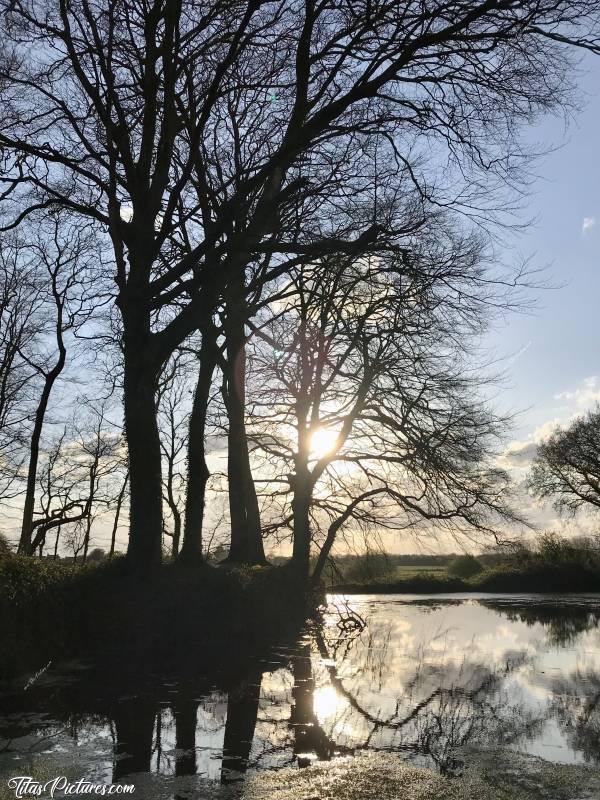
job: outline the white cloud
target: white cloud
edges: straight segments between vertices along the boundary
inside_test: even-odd
[[[596,218],[592,216],[590,217],[584,217],[582,224],[582,233],[584,234],[596,226]]]
[[[508,447],[501,456],[501,466],[517,468],[527,467],[533,459],[537,453],[537,443],[533,441],[514,441]]]
[[[588,409],[600,402],[600,378],[597,376],[591,376],[584,379],[576,389],[561,392],[555,395],[555,399],[565,401],[571,405],[574,405],[576,410],[580,412]]]
[[[537,426],[525,441],[512,441],[504,452],[501,457],[506,467],[527,468],[531,463],[537,454],[538,445],[549,437],[561,423],[561,419],[555,418]]]
[[[563,422],[558,418],[554,418],[545,422],[534,430],[531,437],[536,444],[538,444],[546,440]]]
[[[534,429],[525,440],[511,442],[501,456],[499,462],[503,467],[511,469],[525,469],[529,467],[537,452],[538,445],[547,439],[559,426],[563,427],[567,426],[577,418],[600,402],[600,376],[589,376],[581,381],[580,385],[573,389],[563,391],[554,395],[554,399],[562,401],[565,405],[561,410],[561,416],[548,420]]]

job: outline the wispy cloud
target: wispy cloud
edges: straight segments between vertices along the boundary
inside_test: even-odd
[[[582,233],[585,234],[589,231],[596,226],[596,218],[592,216],[588,217],[584,217],[582,224]]]

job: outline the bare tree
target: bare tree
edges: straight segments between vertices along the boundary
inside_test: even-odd
[[[574,514],[581,509],[596,510],[600,509],[600,406],[577,418],[567,428],[558,428],[550,437],[540,444],[528,480],[528,486],[533,495],[541,499],[550,499],[558,511]]]
[[[20,492],[20,468],[25,457],[28,422],[30,407],[30,388],[35,374],[28,363],[27,354],[35,349],[38,336],[38,314],[42,302],[36,281],[35,271],[29,261],[29,254],[23,242],[14,236],[4,238],[0,247],[0,501],[10,499]]]
[[[312,537],[326,519],[328,527],[315,574],[318,578],[340,529],[349,522],[393,531],[426,526],[461,531],[492,530],[494,522],[517,520],[506,502],[508,476],[495,468],[489,456],[508,422],[492,414],[479,396],[485,378],[468,371],[464,363],[474,337],[483,330],[494,304],[505,305],[505,283],[483,270],[481,243],[471,238],[455,238],[447,228],[446,252],[441,245],[442,231],[438,224],[421,250],[401,260],[380,258],[350,264],[336,259],[300,267],[292,277],[293,289],[282,287],[289,300],[276,303],[274,316],[255,329],[254,440],[266,457],[262,466],[267,494],[277,490],[285,501],[291,495],[289,513],[278,525],[290,524],[293,530],[293,558],[303,576],[308,573]]]
[[[28,245],[38,268],[39,295],[44,303],[39,319],[48,334],[42,338],[38,352],[24,357],[42,383],[34,414],[32,431],[29,440],[29,452],[19,549],[19,553],[28,554],[35,551],[32,542],[36,484],[42,434],[52,392],[67,363],[67,336],[83,324],[87,318],[86,301],[86,285],[90,259],[97,255],[93,240],[88,234],[71,225],[67,226],[57,217],[47,235],[43,230],[37,234],[36,239]],[[47,272],[45,276],[39,274],[43,270]]]
[[[107,425],[104,405],[94,409],[87,405],[87,417],[66,427],[45,455],[38,477],[39,489],[38,508],[33,511],[31,553],[35,553],[45,543],[48,532],[59,528],[74,549],[76,557],[81,551],[85,562],[91,540],[92,525],[96,515],[111,506],[115,499],[114,477],[122,467],[123,461],[120,434],[111,425]]]
[[[189,385],[187,379],[189,373],[188,364],[180,357],[176,357],[162,376],[159,391],[159,426],[161,433],[161,447],[163,458],[163,498],[169,513],[163,516],[163,533],[172,539],[171,555],[175,559],[179,554],[182,531],[183,503],[185,502],[186,490],[185,458],[186,454],[189,410]],[[169,517],[172,524],[172,530],[168,529],[167,524]]]

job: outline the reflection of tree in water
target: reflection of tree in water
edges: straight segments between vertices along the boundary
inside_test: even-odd
[[[587,606],[572,604],[554,604],[550,603],[534,604],[526,603],[518,605],[511,601],[511,605],[490,601],[480,601],[482,605],[502,615],[512,622],[522,622],[529,626],[540,624],[546,629],[548,645],[562,647],[573,644],[581,635],[600,626],[600,609],[591,609]]]
[[[524,661],[525,655],[514,657],[500,670],[495,671],[481,664],[464,660],[452,674],[451,664],[432,665],[426,663],[426,654],[423,650],[412,679],[406,683],[395,701],[393,712],[386,715],[375,711],[359,701],[360,690],[353,692],[338,675],[336,667],[331,665],[327,668],[332,685],[346,702],[347,722],[358,717],[365,731],[362,740],[357,742],[356,749],[370,748],[405,751],[434,764],[441,773],[454,773],[460,765],[455,756],[456,749],[467,744],[479,743],[507,744],[530,739],[539,734],[546,718],[534,714],[512,698],[511,693],[502,688],[505,681]],[[326,663],[331,664],[330,652],[321,633],[317,631],[316,638],[319,653]],[[364,683],[365,673],[360,665],[354,667]],[[380,651],[380,658],[386,655]]]
[[[113,780],[116,781],[136,772],[151,772],[152,758],[156,754],[156,768],[158,772],[172,773],[176,776],[188,776],[197,774],[197,750],[203,746],[202,735],[210,732],[199,729],[198,710],[203,703],[190,688],[182,685],[178,689],[172,705],[172,712],[175,722],[175,751],[174,760],[162,752],[163,714],[155,698],[127,698],[114,704],[111,714],[111,729],[113,733],[114,761]],[[239,780],[247,770],[257,718],[262,674],[259,669],[245,681],[227,694],[227,715],[224,721],[215,721],[217,729],[224,730],[221,778],[223,783]]]
[[[437,768],[442,773],[454,773],[460,766],[455,751],[463,745],[477,743],[509,744],[530,739],[538,735],[545,718],[532,713],[503,687],[506,680],[524,663],[525,655],[516,653],[501,669],[494,670],[476,661],[455,662],[431,649],[443,632],[419,649],[409,678],[394,675],[393,648],[399,645],[388,625],[373,625],[371,629],[357,627],[350,629],[313,627],[310,641],[305,640],[289,655],[289,670],[278,670],[282,681],[291,681],[277,699],[260,692],[264,671],[258,667],[227,694],[227,719],[214,722],[224,732],[221,782],[240,780],[249,768],[261,768],[295,760],[301,767],[315,760],[329,760],[333,755],[364,749],[384,749],[404,752]],[[154,732],[157,705],[138,699],[117,704],[113,716],[116,734],[115,779],[130,772],[150,769],[153,742],[160,744],[160,727]],[[203,731],[198,729],[198,708],[202,703],[192,691],[179,687],[172,705],[175,722],[176,754],[174,775],[191,775],[197,772],[196,749],[202,745]],[[329,687],[340,702],[334,704],[324,718],[319,713],[317,695]],[[338,673],[337,663],[350,667],[350,676]],[[390,697],[389,685],[397,685],[397,695]],[[380,708],[374,697],[386,697]]]
[[[273,697],[262,707],[259,739],[270,739],[271,747],[255,748],[251,767],[269,766],[269,760],[291,753],[285,763],[296,757],[300,765],[363,749],[402,751],[437,768],[442,773],[454,773],[461,765],[456,759],[456,748],[472,743],[510,744],[532,739],[538,736],[547,716],[531,712],[514,696],[515,688],[505,689],[505,682],[526,662],[524,653],[513,653],[498,670],[465,658],[458,664],[432,648],[443,632],[418,649],[410,679],[395,674],[393,656],[398,644],[389,625],[377,624],[369,627],[314,626],[310,643],[304,642],[290,658],[292,684],[286,693],[291,699],[288,735],[283,735],[275,715],[268,717],[277,702]],[[325,715],[319,705],[324,692],[330,704]],[[390,683],[397,694],[390,698]],[[337,664],[343,665],[339,674]]]
[[[226,723],[224,736],[221,778],[221,783],[228,783],[240,779],[247,770],[256,726],[259,704],[262,676],[262,671],[256,670],[246,681],[228,694]]]
[[[315,697],[315,682],[313,674],[310,644],[306,644],[292,660],[292,668],[294,680],[294,686],[292,691],[293,701],[289,723],[294,732],[294,740],[293,751],[297,758],[300,766],[304,766],[311,762],[313,754],[318,760],[329,760],[334,752],[334,743],[327,735],[321,726],[315,711],[314,703]]]
[[[71,722],[75,739],[79,730],[109,726],[114,739],[114,780],[131,773],[150,770],[174,776],[210,774],[226,783],[241,778],[248,769],[270,768],[296,762],[301,765],[362,749],[398,751],[448,774],[458,770],[457,749],[468,744],[518,744],[537,737],[549,715],[554,715],[573,748],[582,752],[589,761],[600,762],[600,678],[597,673],[579,673],[552,685],[553,700],[546,712],[532,712],[525,705],[514,676],[528,661],[523,652],[505,653],[496,662],[484,663],[468,649],[453,651],[454,641],[445,627],[425,632],[409,625],[401,614],[382,619],[376,615],[368,622],[329,615],[319,624],[313,624],[296,645],[281,647],[263,662],[247,665],[219,692],[208,678],[181,680],[153,687],[146,696],[105,694],[103,702],[89,689],[61,704],[69,713],[60,713],[54,718]],[[562,644],[597,625],[600,612],[581,607],[533,606],[506,607],[487,601],[483,604],[513,620],[546,625],[550,641]],[[223,748],[222,764],[214,760]]]
[[[551,710],[560,725],[571,748],[582,753],[586,762],[596,765],[600,765],[600,673],[592,670],[581,671],[577,670],[568,677],[557,680],[552,685],[553,696]]]
[[[133,773],[150,771],[152,755],[153,737],[157,709],[154,701],[145,697],[132,697],[116,702],[111,713],[115,732],[113,782],[117,782],[125,776]]]

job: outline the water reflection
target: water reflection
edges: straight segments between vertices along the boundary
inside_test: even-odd
[[[575,751],[582,753],[585,761],[591,764],[600,765],[600,670],[577,670],[568,677],[557,680],[553,685],[552,709],[571,748]]]
[[[328,761],[334,753],[334,742],[329,737],[320,723],[329,719],[336,713],[338,702],[337,693],[330,687],[322,687],[317,690],[313,674],[311,646],[307,642],[292,659],[292,671],[294,682],[292,693],[293,701],[291,707],[289,726],[294,730],[293,751],[298,760],[298,766],[306,766],[314,759]]]
[[[581,634],[597,629],[600,624],[600,609],[594,604],[590,606],[590,601],[583,601],[571,600],[567,602],[550,600],[540,603],[512,601],[483,601],[485,606],[505,616],[510,620],[524,622],[527,626],[543,625],[548,644],[559,647],[563,647],[576,643]]]
[[[317,631],[315,636],[322,662],[326,664],[332,686],[347,705],[346,727],[354,732],[355,749],[382,749],[403,751],[429,766],[435,765],[441,774],[456,774],[462,766],[462,760],[455,755],[460,747],[473,743],[515,744],[539,734],[545,715],[530,710],[514,691],[506,691],[503,687],[511,675],[524,666],[528,658],[525,653],[513,653],[503,666],[493,669],[482,663],[465,659],[455,661],[450,657],[441,659],[422,646],[417,651],[417,660],[406,675],[402,691],[396,694],[391,712],[376,708],[368,699],[361,704],[362,680],[351,690],[339,674],[335,660],[331,659],[322,631]],[[369,677],[369,683],[385,694],[389,682],[384,665],[394,661],[388,650],[394,639],[389,631],[381,640],[378,661],[372,661],[373,644],[356,651],[355,662],[358,674]],[[450,631],[441,631],[435,640],[445,639]],[[382,698],[380,706],[386,705]]]
[[[227,713],[224,736],[221,778],[221,783],[227,783],[233,780],[238,780],[247,771],[256,725],[259,705],[262,676],[262,672],[257,671],[240,686],[229,692],[227,700]]]
[[[197,666],[185,676],[150,677],[141,689],[139,676],[104,675],[100,672],[51,673],[29,692],[5,692],[2,700],[7,712],[0,720],[0,770],[11,769],[23,754],[50,753],[66,760],[75,757],[88,774],[118,781],[137,772],[227,784],[242,780],[247,771],[295,764],[300,767],[365,750],[389,750],[446,774],[461,773],[466,746],[502,745],[557,761],[600,763],[600,600],[537,602],[520,600],[411,601],[388,598],[352,598],[349,606],[330,605],[320,621],[309,624],[295,642],[283,644],[262,660],[240,661],[226,676]]]
[[[145,698],[125,698],[114,705],[111,715],[115,733],[113,779],[115,783],[129,774],[149,771],[151,766],[153,739],[156,715],[156,706],[153,701]]]

